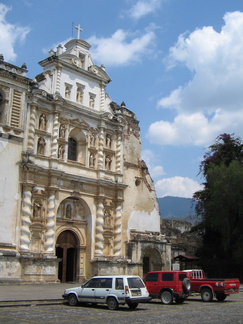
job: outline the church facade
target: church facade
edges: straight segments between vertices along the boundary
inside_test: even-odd
[[[39,62],[44,71],[33,80],[28,78],[26,65],[19,67],[4,61],[3,54],[0,58],[0,226],[0,282],[62,282],[73,281],[82,282],[94,275],[119,274],[136,274],[142,276],[148,271],[160,269],[171,270],[171,247],[160,230],[160,217],[154,185],[146,165],[141,159],[141,142],[139,124],[134,113],[127,108],[124,102],[119,105],[112,101],[106,92],[106,88],[111,80],[104,67],[95,65],[89,52],[90,46],[86,41],[77,38],[67,42],[64,47],[59,45],[55,51],[50,50],[49,57]]]

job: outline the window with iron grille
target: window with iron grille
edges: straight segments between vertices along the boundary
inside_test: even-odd
[[[76,161],[77,159],[77,141],[74,139],[73,138],[69,138],[68,143],[68,159],[71,160]]]

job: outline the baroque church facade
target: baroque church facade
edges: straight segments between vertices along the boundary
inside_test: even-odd
[[[94,64],[89,51],[90,45],[78,37],[67,42],[64,47],[59,45],[54,53],[51,49],[49,57],[39,62],[44,71],[33,80],[28,78],[26,65],[19,67],[4,61],[3,54],[0,58],[0,218],[0,281],[25,283],[34,282],[62,282],[73,281],[82,282],[94,275],[119,274],[136,274],[142,277],[148,270],[171,270],[171,246],[160,231],[160,215],[154,185],[145,163],[141,159],[141,143],[139,123],[133,112],[126,108],[125,102],[119,105],[112,101],[106,92],[107,85],[111,81],[103,66],[98,66]]]

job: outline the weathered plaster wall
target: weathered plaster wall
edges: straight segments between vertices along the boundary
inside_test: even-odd
[[[18,219],[19,221],[19,216],[20,193],[18,192],[19,184],[19,165],[15,162],[21,160],[21,152],[22,146],[18,142],[14,145],[11,143],[10,145],[11,140],[2,138],[0,142],[0,162],[1,160],[0,177],[1,180],[0,185],[0,211],[1,215],[0,238],[0,243],[2,242],[12,244],[16,244],[17,239],[16,234],[18,231],[19,226]],[[9,215],[14,215],[14,217],[9,217]]]

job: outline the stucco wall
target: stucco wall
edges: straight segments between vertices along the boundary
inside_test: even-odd
[[[0,175],[1,182],[0,183],[0,211],[1,215],[0,238],[0,243],[2,242],[12,244],[16,244],[17,241],[16,234],[19,230],[19,225],[18,221],[19,219],[20,193],[18,192],[19,184],[19,165],[15,162],[21,160],[21,144],[17,142],[13,145],[12,140],[2,138],[0,142],[0,158],[1,162]]]

